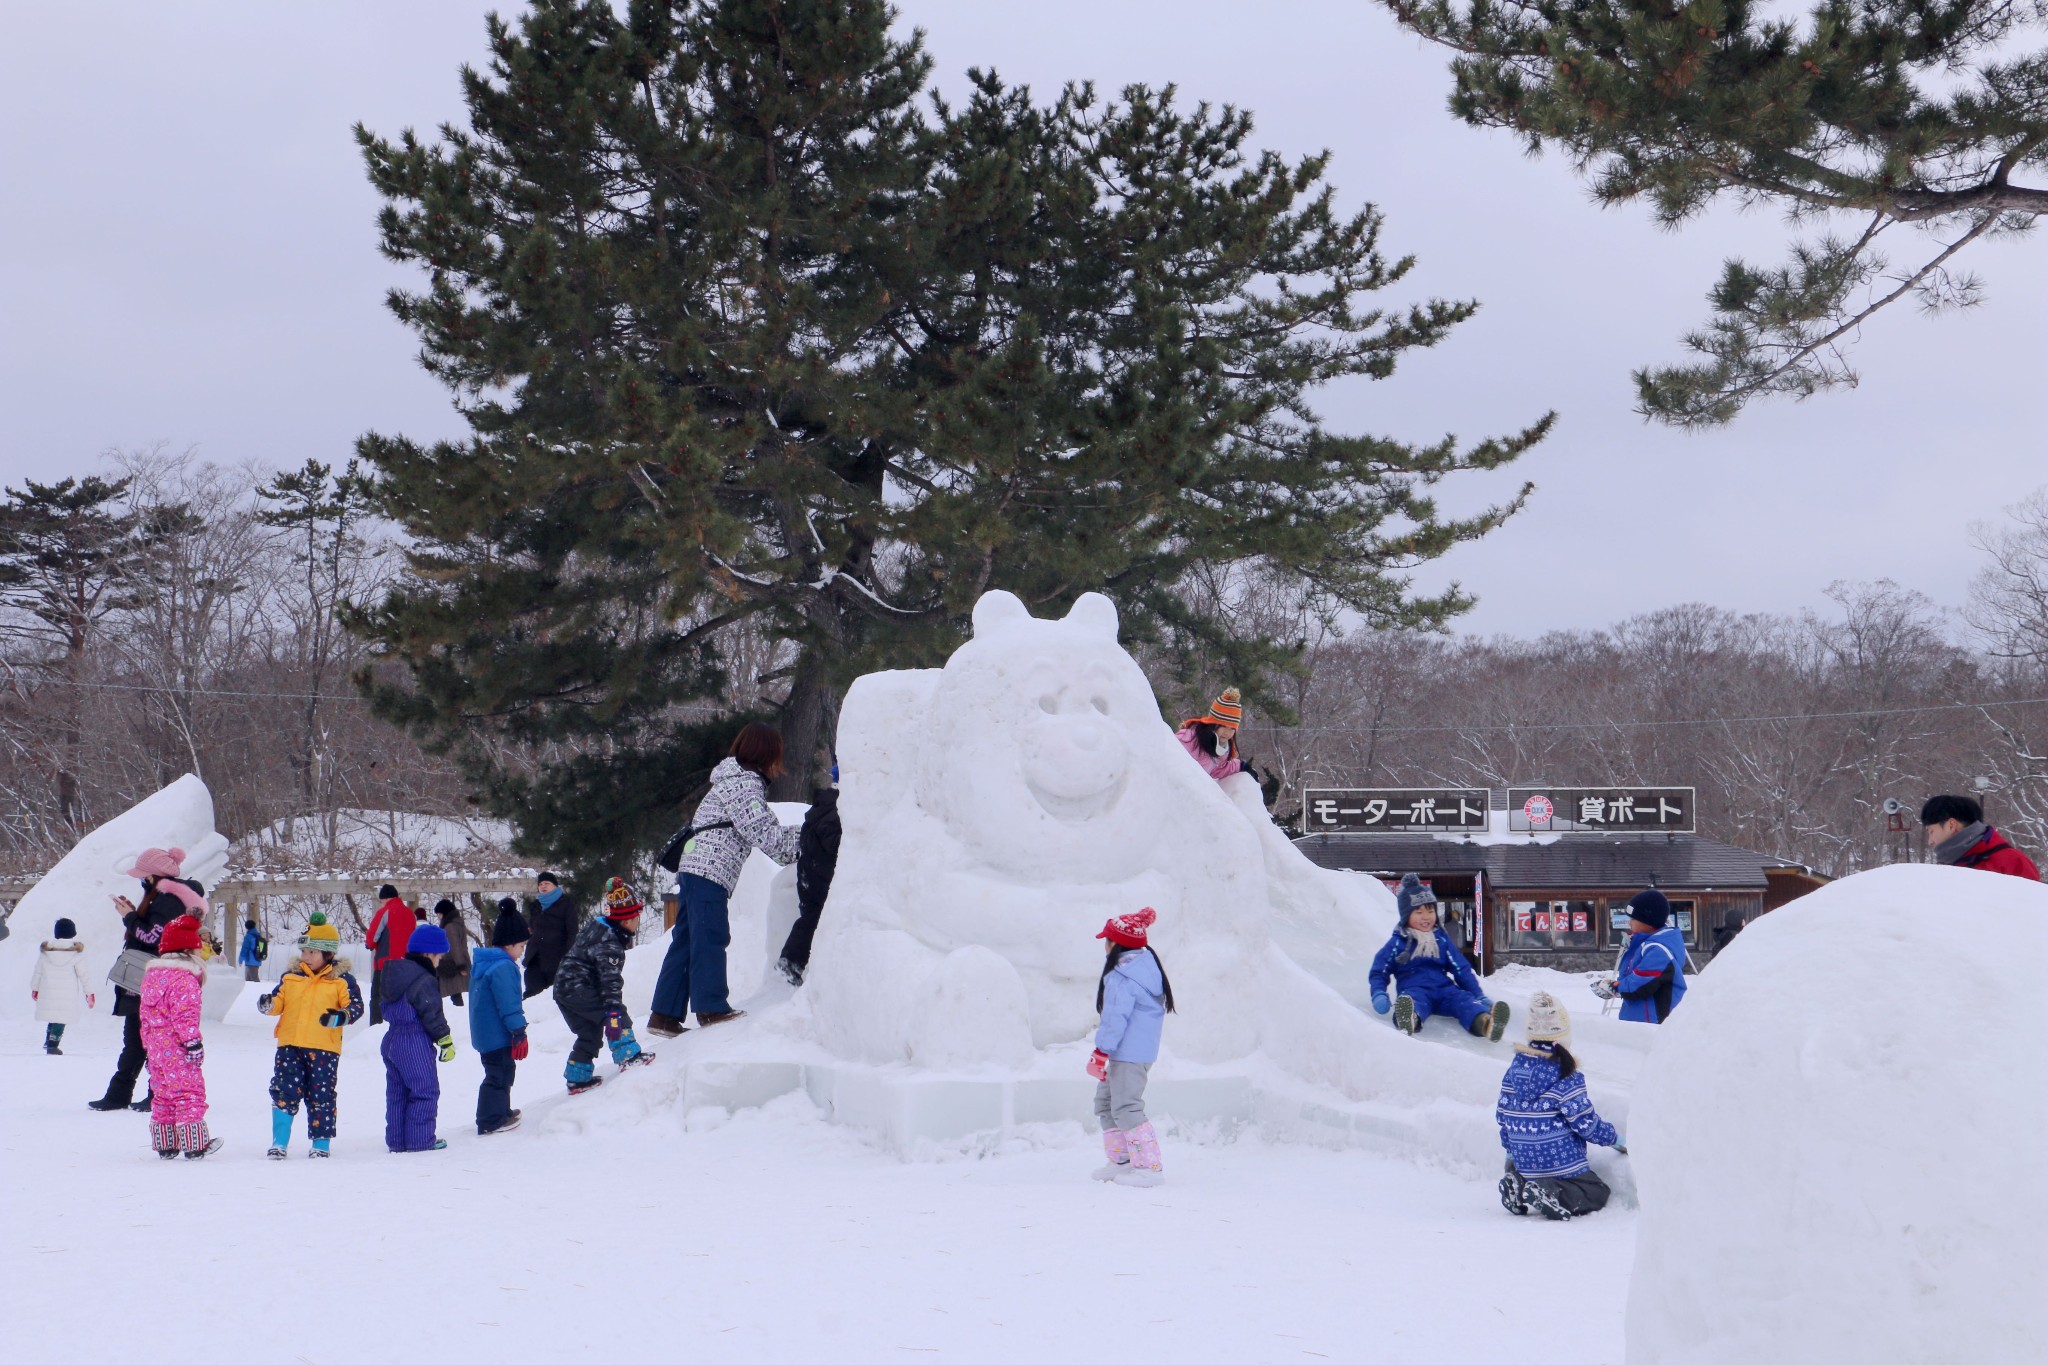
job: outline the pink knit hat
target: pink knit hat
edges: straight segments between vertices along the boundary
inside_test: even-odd
[[[186,855],[182,848],[149,848],[139,855],[126,875],[144,880],[154,877],[166,877],[175,878],[181,874],[183,860]]]
[[[1147,946],[1147,931],[1157,918],[1156,912],[1149,906],[1135,912],[1111,918],[1095,937],[1108,939],[1112,943],[1131,948],[1142,948]]]

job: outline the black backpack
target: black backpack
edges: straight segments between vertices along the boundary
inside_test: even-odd
[[[658,865],[670,872],[679,872],[679,866],[690,842],[696,835],[714,830],[735,828],[731,820],[722,820],[700,826],[693,824],[686,825],[673,834],[666,843],[658,856]]]

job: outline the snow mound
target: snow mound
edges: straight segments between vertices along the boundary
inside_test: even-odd
[[[2037,969],[2048,952],[2048,886],[1979,871],[1905,864],[1849,877],[1751,924],[1691,989],[1646,1061],[1628,1137],[1644,1207],[1626,1317],[1629,1365],[1748,1365],[1759,1360],[2011,1361],[2048,1359],[2048,1320],[2036,1296],[2048,1269],[2040,1230],[2048,1223],[2048,1175],[2038,1149],[2048,1116],[2048,1054],[2038,1020]]]
[[[213,799],[204,782],[189,773],[90,832],[25,894],[9,922],[14,932],[0,942],[0,981],[15,983],[0,991],[0,1017],[23,1017],[32,1010],[26,987],[40,945],[59,916],[73,919],[84,946],[86,978],[100,998],[102,1008],[112,1008],[112,989],[103,982],[120,950],[122,931],[113,896],[137,897],[139,884],[124,871],[146,847],[181,847],[187,851],[184,873],[211,889],[225,871],[229,842],[214,830]]]

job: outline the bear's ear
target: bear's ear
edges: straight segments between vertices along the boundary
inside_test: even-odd
[[[1113,644],[1117,641],[1119,622],[1117,610],[1109,598],[1100,593],[1091,592],[1080,595],[1065,619],[1084,628]]]
[[[1005,590],[991,590],[983,594],[974,607],[972,614],[974,633],[977,637],[993,633],[1001,627],[1015,621],[1031,619],[1028,610],[1017,596]]]

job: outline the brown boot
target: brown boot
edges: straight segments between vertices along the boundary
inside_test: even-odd
[[[681,1020],[659,1013],[650,1013],[646,1022],[646,1028],[649,1033],[664,1037],[676,1037],[686,1030],[686,1026]]]
[[[746,1011],[730,1010],[725,1012],[708,1014],[700,1012],[697,1015],[697,1023],[700,1028],[722,1023],[745,1017]]]

